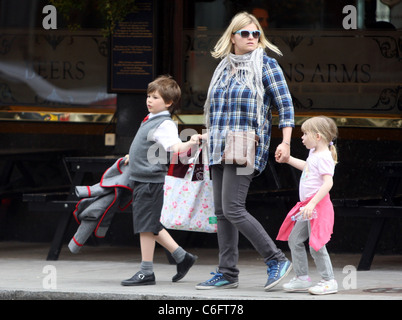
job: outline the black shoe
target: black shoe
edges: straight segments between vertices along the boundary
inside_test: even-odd
[[[182,262],[178,263],[177,266],[177,274],[172,278],[172,282],[176,282],[180,280],[186,275],[189,270],[193,265],[198,258],[197,256],[187,253],[186,253],[185,257]]]
[[[149,275],[144,275],[142,271],[138,271],[132,278],[125,280],[124,279],[121,283],[121,285],[126,286],[132,286],[151,285],[155,285],[155,277],[154,273],[153,273]]]

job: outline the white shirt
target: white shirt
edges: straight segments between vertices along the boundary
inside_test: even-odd
[[[335,164],[330,151],[328,150],[321,152],[314,152],[314,149],[311,149],[308,157],[300,180],[299,191],[300,200],[304,201],[318,192],[319,188],[324,184],[323,175],[334,175]]]
[[[161,144],[165,151],[169,151],[172,146],[180,142],[182,142],[178,134],[178,128],[173,120],[166,120],[160,124],[158,128],[154,132],[153,137],[153,141],[157,142],[157,143]],[[163,111],[156,114],[149,113],[149,119],[157,116],[166,115],[170,115],[169,111]]]

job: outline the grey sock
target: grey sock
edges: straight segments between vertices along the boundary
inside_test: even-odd
[[[181,247],[179,246],[172,254],[173,258],[175,259],[176,263],[181,263],[184,259],[187,252]]]
[[[140,269],[143,273],[145,275],[151,275],[153,272],[153,262],[151,261],[142,261],[141,264]]]

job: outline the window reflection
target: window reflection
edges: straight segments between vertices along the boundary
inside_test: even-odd
[[[210,52],[235,13],[246,10],[255,14],[264,25],[264,30],[269,39],[281,49],[285,56],[279,57],[271,52],[267,53],[278,60],[285,74],[293,99],[297,114],[309,112],[350,114],[354,116],[379,115],[398,117],[402,109],[399,98],[402,94],[401,77],[402,69],[400,44],[402,14],[401,16],[402,1],[383,0],[363,1],[300,0],[238,1],[217,0],[213,1],[186,1],[185,12],[190,13],[184,17],[184,64],[182,112],[202,114],[208,86],[214,70],[219,62],[211,57]],[[357,30],[345,30],[342,23],[346,15],[342,12],[345,5],[353,5],[356,9]]]
[[[0,0],[0,104],[1,118],[52,121],[81,121],[87,119],[91,121],[104,118],[100,114],[113,114],[116,107],[116,96],[107,92],[107,70],[108,48],[107,40],[98,30],[104,25],[93,9],[94,1],[88,1],[85,9],[74,16],[73,23],[78,23],[83,27],[79,30],[72,31],[67,28],[62,16],[58,16],[57,30],[45,30],[42,26],[42,8],[49,2],[40,0]],[[86,114],[94,113],[99,115],[92,116]],[[70,111],[65,115],[66,107]]]

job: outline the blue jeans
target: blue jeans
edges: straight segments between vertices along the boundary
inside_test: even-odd
[[[211,165],[215,208],[215,212],[218,222],[219,265],[219,272],[223,274],[228,281],[238,281],[239,270],[237,266],[239,253],[238,252],[239,231],[248,239],[257,251],[264,259],[265,263],[272,259],[281,260],[287,259],[281,250],[277,248],[275,244],[257,219],[256,219],[247,211],[245,206],[248,189],[255,174],[245,175],[237,175],[236,170],[237,166],[231,164]]]

